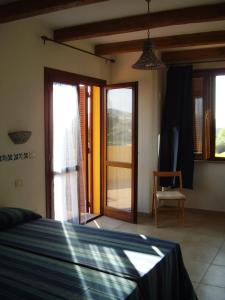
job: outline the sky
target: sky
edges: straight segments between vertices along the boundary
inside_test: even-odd
[[[218,75],[220,76],[216,76],[216,128],[225,128],[225,75]]]
[[[116,89],[112,89],[108,91],[108,108],[111,109],[116,109],[124,112],[128,112],[131,113],[132,111],[132,89],[130,88],[120,88]]]

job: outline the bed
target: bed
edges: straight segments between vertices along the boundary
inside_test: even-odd
[[[179,245],[172,242],[159,240],[151,237],[98,229],[43,218],[31,212],[23,210],[16,210],[17,216],[21,214],[31,214],[35,217],[20,217],[19,222],[15,222],[15,211],[6,208],[4,213],[8,214],[8,224],[0,227],[0,299],[7,299],[91,299],[163,300],[193,300],[197,299],[187,272],[184,266]]]

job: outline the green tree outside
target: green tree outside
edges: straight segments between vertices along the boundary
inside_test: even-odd
[[[218,157],[224,157],[225,159],[225,128],[221,128],[217,130],[216,135],[216,151],[215,156]]]

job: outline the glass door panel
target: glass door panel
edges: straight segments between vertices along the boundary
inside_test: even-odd
[[[107,166],[107,206],[109,206],[113,208],[118,209],[124,210],[128,212],[131,212],[132,200],[132,172],[131,168],[122,168],[109,166],[108,168]]]
[[[132,163],[132,112],[133,108],[132,101],[133,101],[132,92],[133,92],[131,88],[121,88],[119,89],[113,89],[108,91],[107,100],[107,158],[109,161],[126,162]]]
[[[129,221],[136,222],[136,183],[137,185],[136,170],[136,114],[135,116],[136,99],[135,84],[122,84],[120,85],[112,85],[106,88],[106,95],[104,112],[105,116],[104,143],[104,192],[105,198],[104,211],[105,215]]]
[[[53,85],[53,171],[53,190],[54,212],[54,219],[62,221],[71,221],[74,223],[79,223],[78,187],[78,177],[77,173],[78,169],[79,135],[80,134],[78,101],[77,88],[76,86],[54,82]]]

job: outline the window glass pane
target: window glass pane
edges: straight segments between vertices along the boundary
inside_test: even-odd
[[[131,211],[131,200],[132,174],[131,169],[115,167],[108,167],[107,170],[107,206],[127,211]]]
[[[203,132],[203,98],[195,98],[194,101],[194,107],[195,111],[194,118],[194,152],[197,154],[202,154],[203,149],[202,148],[203,142],[202,144]]]
[[[72,85],[62,84],[55,82],[53,85],[53,159],[54,183],[53,187],[54,211],[55,220],[66,221],[71,221],[75,223],[79,222],[78,191],[78,185],[76,167],[78,163],[78,151],[80,144],[79,135],[80,131],[78,103],[77,87]]]
[[[132,88],[119,88],[117,89],[113,89],[108,91],[107,104],[107,159],[111,161],[124,162],[132,162]]]
[[[68,169],[73,169],[77,164],[77,157],[79,126],[79,118],[77,89],[76,86],[69,85],[57,83],[54,83],[53,86],[53,171],[61,173]]]
[[[204,78],[201,77],[197,78],[193,78],[193,91],[194,111],[193,127],[194,133],[194,153],[200,155],[203,153],[203,79]]]
[[[220,76],[216,76],[216,87],[215,114],[216,125],[215,131],[216,129],[215,136],[215,146],[216,144],[215,151],[215,156],[217,157],[221,157],[225,158],[225,113],[224,115],[225,109],[225,75],[218,75]]]

